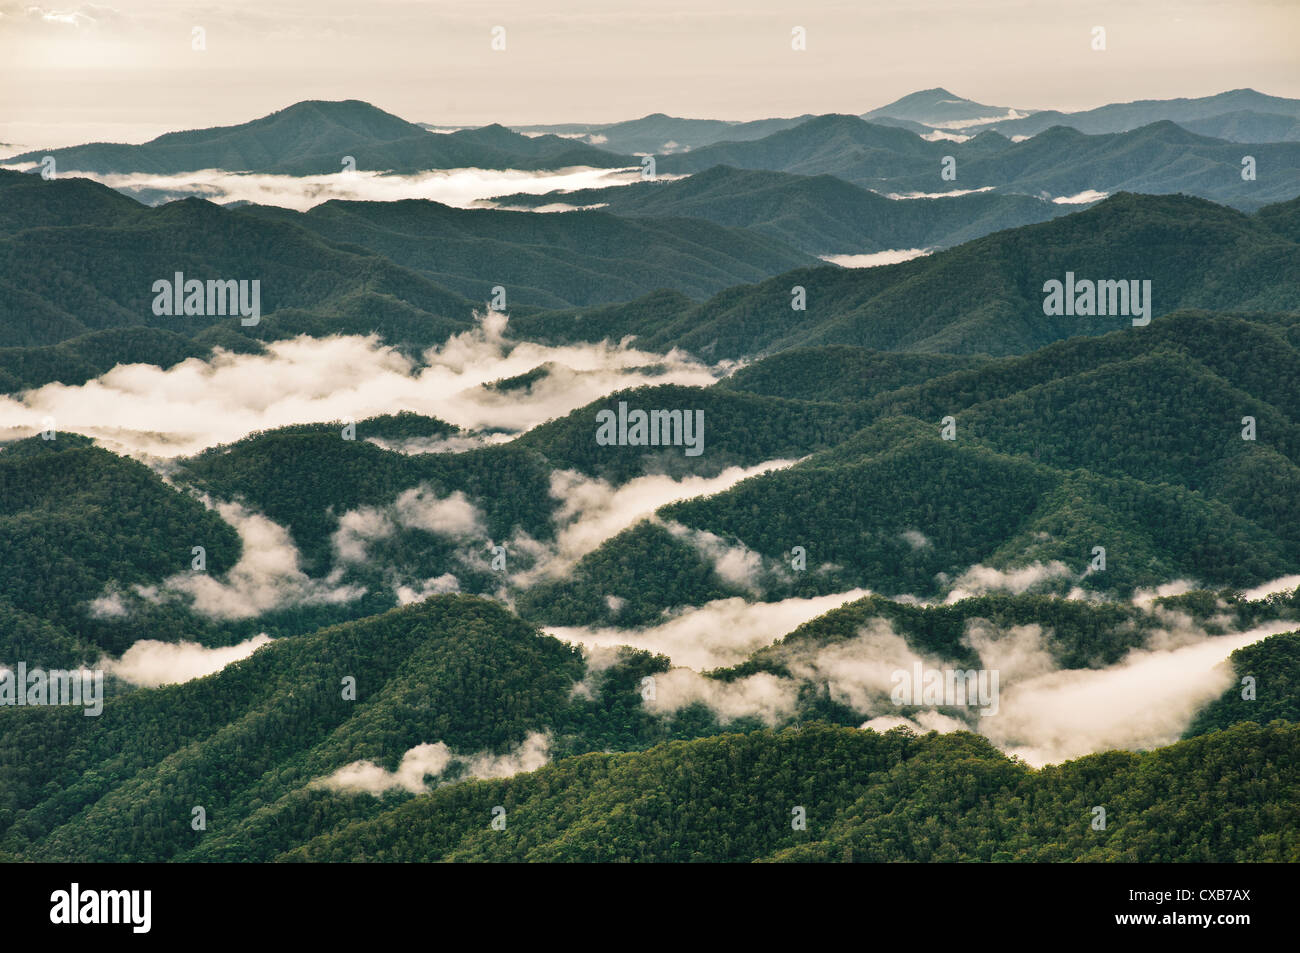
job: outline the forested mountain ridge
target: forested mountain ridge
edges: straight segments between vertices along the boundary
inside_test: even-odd
[[[302,101],[266,116],[240,125],[168,133],[143,144],[97,143],[25,153],[6,160],[11,164],[40,161],[52,155],[61,171],[172,174],[212,169],[297,175],[320,175],[340,172],[345,157],[352,157],[358,170],[409,172],[463,167],[553,169],[584,165],[607,168],[636,165],[636,160],[556,136],[527,137],[497,125],[439,135],[361,101]]]
[[[558,217],[485,210],[459,210],[424,201],[388,203],[329,203],[307,214],[262,208],[230,209],[192,198],[150,209],[87,180],[42,178],[0,170],[0,289],[0,346],[53,345],[97,330],[149,327],[223,344],[233,340],[379,331],[391,343],[435,344],[472,325],[473,308],[483,309],[495,286],[506,286],[512,307],[526,312],[528,304],[556,307],[623,300],[662,288],[674,288],[701,298],[742,281],[752,280],[815,260],[775,239],[698,220],[627,220],[597,212]],[[259,281],[261,319],[245,327],[237,315],[154,314],[155,282],[180,272],[187,279]]]
[[[1065,199],[1086,192],[1186,193],[1248,209],[1292,198],[1300,182],[1300,142],[1233,143],[1196,134],[1164,118],[1126,131],[1092,135],[1064,126],[1052,126],[1023,141],[1013,142],[1003,126],[981,127],[978,135],[964,142],[927,140],[906,128],[883,125],[847,115],[825,115],[752,142],[720,142],[685,153],[659,157],[658,172],[697,173],[717,165],[814,175],[828,174],[863,187],[887,193],[934,193],[993,187],[1003,191]],[[1242,156],[1251,155],[1269,174],[1251,179],[1242,176]],[[1039,122],[1037,114],[1019,122]]]
[[[641,754],[592,754],[518,778],[443,789],[288,852],[286,860],[742,861],[746,860],[819,861],[1295,861],[1294,808],[1270,813],[1249,804],[1295,804],[1296,726],[1279,723],[1263,728],[1248,724],[1145,754],[1107,752],[1037,773],[1010,761],[971,735],[910,737],[819,726],[676,743]],[[503,805],[512,822],[501,836],[481,821],[493,805]],[[1099,834],[1090,826],[1094,804],[1105,803],[1114,822]],[[792,829],[791,812],[801,806],[810,820],[806,831]],[[685,799],[697,809],[680,810]]]
[[[382,329],[385,300],[418,314],[426,334],[448,334],[470,326],[472,305],[456,294],[371,252],[327,243],[293,225],[261,221],[198,199],[186,199],[154,209],[123,205],[110,189],[74,179],[53,180],[0,170],[0,196],[15,194],[24,207],[20,217],[6,219],[7,232],[0,241],[0,346],[51,345],[86,333],[114,328],[152,327],[192,336],[220,326],[273,337],[279,310],[290,323],[294,316],[307,316],[336,333],[352,328]],[[261,317],[257,325],[243,326],[241,315],[154,314],[155,281],[172,281],[178,271],[188,279],[258,280]],[[83,225],[75,212],[89,196],[99,222]],[[62,211],[55,226],[37,225],[47,203]],[[389,333],[400,340],[400,328],[390,326]]]
[[[499,126],[436,134],[359,102],[309,103],[239,126],[60,153],[60,176],[0,172],[0,859],[9,861],[1300,861],[1300,162],[1291,146],[1209,140],[1166,120],[1102,136],[1056,126],[1018,144],[985,130],[964,143],[929,135],[925,123],[975,122],[1000,109],[936,88],[857,116],[714,123],[656,115],[610,128],[604,144],[655,143],[659,180],[499,203],[534,208],[605,205],[602,209],[533,213],[425,201],[328,201],[307,212],[195,199],[151,207],[64,172],[66,162],[143,163],[161,173],[217,157],[231,169],[334,172],[343,152],[363,169],[634,167],[639,161],[596,148],[601,134],[585,126],[527,137]],[[183,277],[259,281],[260,313],[251,325],[235,314],[156,314],[153,282]],[[14,693],[33,672],[87,669],[105,676],[101,710]],[[812,256],[933,246],[924,257],[885,267],[834,266]],[[980,695],[894,691],[935,671]],[[1259,160],[1259,179],[1241,177],[1242,152]]]
[[[589,441],[598,409],[617,406],[699,406],[708,427],[717,418],[723,462],[733,462],[727,428],[745,418],[754,459],[798,447],[765,442],[788,425],[777,407],[803,408],[833,422],[826,403],[802,403],[787,396],[838,401],[855,431],[850,435],[803,424],[809,436],[831,443],[794,466],[753,477],[715,496],[667,505],[659,516],[740,544],[771,564],[782,564],[795,544],[807,547],[810,564],[834,563],[836,571],[795,580],[796,592],[823,593],[858,585],[892,593],[938,593],[977,562],[1004,569],[1059,562],[1065,567],[1054,584],[1126,591],[1183,575],[1213,585],[1251,585],[1300,570],[1300,528],[1291,502],[1300,488],[1300,434],[1292,415],[1300,399],[1299,326],[1294,315],[1236,315],[1184,312],[1157,319],[1148,327],[1062,341],[1026,356],[980,362],[945,373],[926,356],[876,354],[847,348],[795,349],[758,362],[691,399],[685,391],[623,392],[519,438],[557,465],[624,480],[653,457],[636,447],[599,448]],[[599,592],[618,595],[629,617],[667,608],[653,593],[610,574],[612,567],[638,564],[647,539],[632,531],[606,541],[576,578],[526,602],[527,611],[553,624],[600,623],[609,617]],[[718,401],[719,394],[747,390],[778,392],[787,403],[752,412]],[[852,381],[857,369],[883,366],[898,375],[893,387]],[[1105,546],[1109,560],[1105,573],[1086,572],[1094,546]],[[685,559],[690,547],[664,542],[662,558]],[[831,357],[851,372],[848,384],[826,373]],[[702,473],[715,465],[707,452],[693,464],[678,462]],[[907,376],[935,372],[925,383],[907,384]]]
[[[444,596],[379,616],[276,642],[208,678],[111,697],[97,720],[65,708],[9,710],[0,717],[0,761],[13,781],[0,794],[0,846],[15,857],[152,860],[219,859],[631,859],[1124,860],[1295,859],[1290,815],[1248,805],[1293,803],[1295,725],[1242,723],[1147,753],[1107,752],[1035,772],[976,736],[865,732],[827,724],[726,735],[712,718],[656,715],[646,709],[641,679],[665,672],[666,660],[627,651],[610,668],[590,669],[575,649],[546,638],[491,601]],[[928,610],[871,599],[810,625],[844,633],[881,611],[896,616],[916,647],[961,654],[962,619],[1051,620],[1068,655],[1097,664],[1089,633],[1106,632],[1133,609],[1004,598]],[[1211,796],[1233,813],[1235,833],[1188,818],[1171,832],[1159,804],[1179,789],[1196,804]],[[527,738],[542,738],[554,765],[494,781],[485,757],[520,757]],[[1092,805],[1101,802],[1116,821],[1101,838],[1088,829]],[[1259,798],[1228,796],[1221,786],[1249,771]],[[494,805],[504,805],[513,836],[498,837],[488,823]],[[810,824],[801,836],[788,823],[792,806],[804,806]],[[371,761],[351,790],[338,770]],[[916,813],[947,818],[942,831],[907,820]],[[709,835],[715,813],[733,816],[735,823]],[[204,807],[207,824],[198,832],[190,825],[194,806]],[[34,742],[48,754],[37,762],[23,755]],[[1123,637],[1106,651],[1114,659],[1126,648]],[[664,811],[684,798],[697,809]],[[445,743],[446,756],[418,747]],[[779,794],[754,800],[749,787]],[[826,637],[795,632],[799,644]]]
[[[723,288],[815,262],[776,236],[693,218],[670,217],[625,219],[602,211],[579,211],[557,215],[483,209],[458,209],[425,200],[385,202],[345,202],[336,200],[320,204],[304,214],[260,205],[241,208],[240,214],[297,225],[329,242],[362,246],[476,301],[488,301],[495,286],[506,287],[510,302],[543,307],[602,304],[632,299],[664,287],[700,300]]]
[[[761,232],[816,255],[857,254],[893,249],[947,247],[996,231],[1058,217],[1078,209],[1028,195],[988,192],[902,201],[887,198],[826,174],[814,176],[716,166],[680,180],[637,183],[615,189],[593,189],[536,195],[506,195],[494,200],[503,207],[537,207],[558,201],[579,206],[602,204],[615,215],[645,217],[688,216]]]
[[[1300,308],[1300,247],[1290,235],[1297,209],[1291,201],[1251,216],[1192,197],[1119,194],[1080,212],[1051,221],[996,233],[923,258],[870,269],[807,269],[724,291],[679,318],[643,332],[637,343],[662,348],[677,346],[716,358],[771,353],[791,347],[846,344],[882,350],[1003,355],[1023,353],[1064,338],[1105,333],[1132,324],[1137,315],[1057,316],[1044,314],[1046,281],[1065,282],[1068,272],[1080,280],[1150,281],[1149,306],[1154,317],[1181,308],[1289,311]],[[795,287],[804,289],[805,311],[793,308]]]

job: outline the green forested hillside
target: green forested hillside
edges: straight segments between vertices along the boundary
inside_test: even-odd
[[[1291,150],[1205,139],[1163,123],[1105,137],[1058,128],[1014,145],[995,132],[959,143],[922,140],[911,126],[950,110],[991,109],[930,89],[893,105],[905,117],[866,123],[846,115],[736,127],[736,139],[660,156],[660,171],[701,171],[616,192],[518,199],[521,204],[609,199],[610,211],[553,214],[459,209],[428,202],[328,202],[307,214],[193,200],[149,208],[89,181],[0,172],[0,860],[31,861],[1300,861],[1300,190]],[[244,126],[71,152],[95,161],[314,170],[346,146],[362,167],[550,168],[599,151],[556,135],[531,138],[497,127],[432,134],[362,103],[307,103]],[[285,337],[375,333],[420,372],[391,381],[298,366],[280,380]],[[902,658],[1002,673],[1007,722],[952,699],[895,702],[883,686]],[[263,318],[153,316],[151,283],[185,277],[260,279]],[[265,356],[235,384],[146,394],[176,423],[144,423],[116,394],[217,348]],[[1077,278],[1150,281],[1152,319],[1047,316],[1043,282]],[[81,400],[99,435],[181,428],[191,454],[131,459],[62,429],[45,440],[32,420]],[[107,673],[104,709],[12,702],[10,671],[87,665]],[[806,253],[956,240],[1014,226],[898,266],[815,267]],[[1070,215],[1056,191],[1107,188],[1112,180],[1225,194],[1243,208],[1277,194],[1289,200],[1247,213],[1188,195],[1117,194]],[[609,441],[610,411],[676,412],[700,428],[674,442]],[[863,190],[939,188],[919,171],[957,152],[960,190],[996,179],[1000,190],[940,199],[892,200]],[[1258,148],[1268,185],[1248,195],[1228,153]],[[472,328],[497,284],[510,320],[425,352]],[[679,121],[657,114],[618,131],[629,142],[668,136]],[[377,415],[324,422],[355,391]],[[732,124],[682,125],[703,143]]]
[[[679,216],[629,220],[600,211],[581,211],[557,215],[483,209],[457,209],[424,199],[390,202],[326,202],[304,213],[259,206],[243,207],[241,214],[298,225],[331,242],[359,245],[476,301],[488,301],[495,286],[506,287],[509,302],[552,308],[624,301],[667,287],[698,299],[730,286],[812,263],[813,259],[790,246],[783,238]]]
[[[1150,327],[1061,342],[1028,355],[960,367],[950,358],[877,354],[850,348],[793,349],[751,365],[710,389],[656,388],[619,394],[531,432],[518,442],[540,450],[550,462],[621,480],[666,458],[688,472],[713,473],[721,463],[751,463],[776,456],[813,455],[793,467],[757,476],[715,496],[669,505],[659,515],[740,543],[779,563],[800,544],[813,564],[833,563],[839,570],[795,583],[821,592],[854,583],[891,592],[935,592],[976,562],[1003,568],[1061,560],[1084,587],[1125,590],[1185,575],[1211,585],[1244,586],[1293,572],[1300,566],[1300,528],[1293,503],[1300,486],[1300,437],[1290,409],[1300,405],[1300,361],[1287,315],[1217,315],[1190,311],[1155,320]],[[693,460],[654,448],[597,446],[594,439],[596,411],[618,400],[632,407],[684,407],[704,409],[706,452]],[[635,564],[633,539],[611,539],[585,570],[596,574],[582,584],[628,596],[599,566]],[[830,400],[834,402],[751,396],[738,404],[719,399],[747,388]],[[1105,573],[1085,573],[1097,545],[1108,551]],[[592,591],[578,598],[594,619],[607,615]],[[1254,418],[1254,439],[1242,440],[1245,417]],[[954,440],[943,440],[942,421],[951,416]],[[555,604],[553,619],[570,618],[574,610]]]
[[[126,692],[109,699],[100,718],[86,719],[77,708],[27,708],[0,712],[0,762],[11,782],[0,789],[0,850],[21,859],[644,860],[1236,860],[1294,860],[1295,725],[1224,724],[1224,729],[1142,755],[1111,751],[1035,772],[970,733],[918,737],[897,730],[882,734],[827,723],[726,735],[712,718],[651,716],[642,706],[641,677],[665,671],[667,660],[625,651],[612,665],[590,669],[575,650],[543,636],[501,607],[480,599],[445,596],[379,616],[275,642],[215,675],[175,686]],[[871,598],[810,623],[786,640],[793,645],[846,638],[871,617],[888,617],[916,648],[961,658],[957,636],[973,618],[1008,626],[1030,618],[1053,631],[1052,648],[1067,665],[1106,665],[1158,623],[1127,607],[999,597],[925,609]],[[444,741],[454,758],[420,781],[454,781],[479,754],[509,755],[530,732],[546,732],[553,765],[498,781],[463,780],[414,794],[392,779],[387,794],[332,790],[316,782],[361,759],[392,772],[414,746]],[[781,670],[779,646],[732,673]],[[1138,626],[1100,650],[1093,641],[1127,622]],[[1107,832],[1091,830],[1092,807],[1107,808]],[[495,805],[506,807],[506,832],[489,828]],[[791,829],[794,807],[804,807],[807,830]],[[193,808],[204,807],[206,828],[192,827]],[[1194,805],[1217,804],[1216,823]],[[355,678],[355,701],[344,689]]]
[[[921,259],[872,269],[825,267],[792,271],[750,286],[734,283],[789,267],[800,255],[763,237],[684,220],[622,219],[598,213],[548,215],[448,209],[433,203],[330,203],[313,213],[223,209],[195,199],[152,209],[110,201],[99,225],[13,226],[0,240],[0,281],[8,291],[0,308],[0,346],[50,345],[99,330],[147,327],[229,347],[291,335],[380,332],[390,344],[429,345],[469,326],[473,303],[426,277],[431,274],[475,297],[499,283],[521,295],[511,333],[559,342],[636,337],[639,345],[666,350],[676,346],[713,360],[806,346],[840,345],[934,353],[1020,354],[1064,338],[1131,327],[1131,316],[1059,317],[1043,314],[1043,283],[1071,272],[1080,278],[1150,281],[1154,316],[1185,308],[1280,311],[1300,308],[1295,202],[1268,208],[1252,217],[1196,199],[1123,194],[1054,221],[1003,231]],[[231,317],[154,316],[152,283],[179,270],[188,277],[257,278],[261,283],[261,323],[247,328]],[[0,172],[0,189],[39,209],[85,204],[87,184]],[[579,310],[529,314],[528,298],[538,303],[633,301]],[[0,370],[23,385],[43,375],[9,371],[10,359],[0,360]],[[115,346],[134,357],[146,353],[139,337]],[[734,284],[694,307],[679,293],[702,294]],[[792,310],[791,288],[805,288],[806,311]],[[158,361],[172,360],[174,341],[160,338]],[[43,262],[17,282],[11,277],[31,260]],[[84,366],[71,361],[65,372],[84,375]],[[324,238],[297,226],[320,224]]]
[[[150,209],[82,179],[52,179],[0,170],[0,207],[13,195],[20,213],[0,222],[0,347],[52,345],[98,330],[149,327],[225,346],[294,335],[380,332],[389,343],[427,346],[469,326],[475,306],[481,311],[497,286],[506,288],[508,307],[526,312],[528,305],[554,308],[628,300],[666,287],[700,299],[732,285],[811,263],[813,259],[775,239],[694,219],[630,221],[602,213],[556,216],[485,210],[457,210],[429,202],[328,203],[309,214],[262,208],[227,209],[193,198]],[[153,284],[181,272],[185,279],[259,281],[261,322],[245,327],[239,315],[155,315]],[[156,364],[169,359],[166,342],[161,342]]]
[[[288,860],[780,861],[1295,861],[1300,847],[1295,831],[1297,727],[1279,723],[1263,728],[1250,723],[1145,754],[1108,752],[1037,772],[1009,760],[975,735],[914,736],[820,726],[675,743],[640,754],[591,754],[510,780],[449,787],[313,841],[284,856]],[[493,805],[504,805],[508,824],[503,832],[489,827]],[[1094,806],[1106,806],[1108,822],[1103,832],[1091,828]],[[803,807],[807,828],[792,830],[792,811]]]
[[[1247,216],[1224,207],[1187,197],[1122,194],[1064,218],[991,235],[943,252],[899,264],[862,270],[825,268],[795,271],[752,286],[729,289],[675,320],[642,335],[639,342],[659,347],[680,346],[716,357],[735,357],[796,347],[846,344],[882,350],[1006,355],[1027,352],[1063,338],[1133,328],[1131,316],[1045,316],[1043,283],[1073,273],[1080,279],[1150,280],[1153,316],[1183,308],[1284,311],[1300,309],[1300,286],[1295,279],[1300,246],[1283,232],[1295,211],[1285,207],[1273,215]],[[805,288],[806,311],[792,309],[792,287]]]
[[[1262,723],[1278,720],[1293,722],[1300,720],[1300,631],[1276,635],[1236,651],[1231,656],[1230,663],[1236,678],[1233,685],[1218,699],[1200,711],[1186,733],[1187,738],[1225,729],[1238,722],[1251,721]],[[1254,681],[1248,688],[1244,680],[1248,678]]]
[[[718,388],[785,398],[822,401],[863,400],[943,377],[951,373],[976,367],[989,360],[983,356],[874,351],[846,345],[832,345],[818,348],[792,348],[745,366],[718,383]]]
[[[425,483],[440,498],[460,489],[485,508],[486,531],[506,538],[517,525],[540,537],[548,534],[548,472],[534,453],[511,447],[494,447],[460,453],[406,455],[381,448],[367,439],[393,433],[374,420],[357,422],[357,440],[341,439],[341,427],[325,424],[302,428],[286,428],[252,436],[230,446],[214,448],[184,462],[178,479],[222,499],[240,499],[289,529],[309,564],[321,567],[329,563],[328,541],[342,513],[360,506],[391,502],[399,493]]]
[[[696,388],[673,385],[655,385],[624,390],[534,428],[515,440],[515,445],[539,451],[551,466],[568,468],[619,482],[648,472],[713,475],[730,466],[747,466],[778,458],[793,459],[818,449],[834,446],[866,423],[862,408],[820,401],[779,398],[727,390],[720,387]],[[602,409],[616,413],[620,403],[627,403],[628,409],[702,411],[704,423],[702,453],[688,457],[683,446],[603,446],[596,443],[597,415]]]
[[[391,299],[420,313],[425,340],[432,341],[470,325],[472,304],[432,282],[368,251],[331,245],[294,226],[258,220],[198,199],[186,199],[153,210],[140,205],[103,225],[70,224],[10,229],[0,242],[0,346],[49,345],[101,329],[149,327],[191,336],[209,328],[226,327],[240,335],[267,336],[274,324],[265,317],[257,326],[243,327],[240,315],[154,315],[154,282],[180,272],[188,279],[259,280],[261,315],[284,309],[306,310],[326,319],[320,333],[356,331],[348,306],[360,297]],[[0,195],[36,193],[30,204],[63,203],[68,192],[79,197],[89,189],[71,179],[52,180],[0,170]],[[364,315],[363,331],[386,331],[383,315]],[[386,334],[394,344],[406,338],[391,327]]]
[[[38,436],[7,445],[0,455],[0,566],[4,566],[2,599],[18,609],[77,633],[83,624],[86,601],[101,595],[107,583],[154,583],[166,576],[190,570],[193,545],[205,546],[209,569],[217,574],[231,568],[242,552],[237,533],[194,498],[173,491],[144,465],[97,448],[76,434],[57,433],[50,441]]]

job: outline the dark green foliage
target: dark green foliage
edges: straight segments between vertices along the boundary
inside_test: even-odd
[[[1078,279],[1150,279],[1152,314],[1157,316],[1185,308],[1283,311],[1300,309],[1300,247],[1265,220],[1186,196],[1118,194],[1086,210],[1048,222],[1000,232],[924,258],[870,269],[819,268],[796,271],[751,286],[728,289],[673,321],[642,333],[640,344],[663,348],[677,346],[719,357],[738,357],[799,347],[844,344],[881,350],[1005,355],[1023,353],[1066,338],[1126,329],[1145,344],[1150,327],[1133,327],[1129,316],[1045,316],[1043,283],[1073,272]],[[791,288],[805,287],[807,311],[791,309]]]
[[[857,408],[748,394],[715,387],[703,389],[670,384],[623,390],[526,432],[513,445],[538,449],[552,466],[567,468],[618,482],[648,473],[713,475],[731,466],[749,466],[777,458],[796,458],[813,450],[834,445],[860,427],[865,419]],[[682,446],[604,446],[596,443],[597,413],[606,409],[617,413],[619,402],[627,402],[628,409],[704,411],[704,448],[699,456],[687,457]]]
[[[1300,728],[1276,723],[1264,728],[1249,723],[1144,754],[1104,753],[1035,772],[1007,758],[978,736],[864,732],[821,725],[673,743],[639,754],[591,754],[504,781],[457,785],[414,800],[291,851],[283,859],[323,861],[525,860],[530,861],[1064,861],[1295,861],[1300,855],[1295,829],[1300,781],[1296,770]],[[489,829],[490,808],[500,803],[510,818],[505,832]],[[1094,805],[1107,807],[1107,830],[1091,830]],[[807,830],[793,830],[792,811],[799,806],[806,812]]]
[[[1275,720],[1300,721],[1300,632],[1290,632],[1273,636],[1235,651],[1229,660],[1235,679],[1222,696],[1200,711],[1183,737],[1192,737],[1223,729],[1240,722],[1250,721],[1262,724]],[[1243,680],[1248,677],[1253,679],[1253,698],[1243,698],[1246,691]]]
[[[165,369],[189,358],[206,358],[210,352],[209,347],[183,335],[159,328],[126,327],[88,333],[56,345],[33,347],[0,347],[0,392],[15,392],[57,381],[69,386],[81,385],[121,364],[148,363]],[[257,344],[241,339],[244,349],[256,348]]]
[[[976,368],[988,360],[977,356],[881,352],[841,345],[814,348],[795,347],[746,366],[719,382],[718,388],[792,399],[824,401],[862,400],[890,393],[908,386],[923,384],[959,370]]]
[[[585,668],[577,651],[545,637],[493,604],[465,597],[443,597],[427,603],[301,637],[282,640],[211,677],[163,689],[135,692],[110,701],[99,718],[86,718],[79,709],[9,709],[0,711],[0,763],[8,780],[0,794],[13,822],[5,843],[17,846],[43,838],[41,857],[165,859],[187,851],[201,839],[189,826],[191,806],[205,805],[213,828],[228,831],[237,818],[354,760],[370,759],[394,769],[403,753],[419,743],[441,740],[457,752],[505,751],[528,731],[549,727]],[[342,700],[342,678],[356,678],[356,702]],[[29,757],[33,749],[47,752],[42,760]],[[93,845],[84,839],[94,829]]]
[[[521,593],[516,607],[522,616],[550,625],[600,625],[636,626],[654,623],[666,608],[697,605],[711,600],[746,594],[718,577],[712,566],[689,544],[677,538],[663,527],[644,520],[578,562],[569,579],[538,584]]]
[[[428,345],[470,325],[472,307],[467,301],[415,273],[356,246],[338,247],[290,224],[262,220],[197,199],[185,199],[153,210],[139,205],[115,210],[109,222],[91,226],[72,220],[59,224],[11,228],[0,240],[0,347],[54,344],[98,330],[145,326],[189,337],[210,328],[222,328],[237,336],[268,340],[277,336],[274,311],[288,309],[313,315],[320,335],[360,330],[349,324],[358,296],[384,296],[421,315],[420,341]],[[239,315],[154,315],[154,281],[171,280],[178,271],[188,279],[259,280],[262,323],[244,327]],[[0,196],[16,192],[37,208],[69,202],[67,192],[82,204],[88,185],[72,179],[43,180],[36,176],[0,170]],[[406,343],[381,314],[363,317],[364,332],[386,329],[390,344]],[[303,329],[288,325],[278,330],[279,337],[299,333]],[[139,348],[132,357],[147,359]]]
[[[241,546],[237,533],[194,498],[173,491],[143,465],[92,446],[75,434],[58,434],[49,442],[37,436],[5,447],[0,456],[0,566],[4,567],[2,596],[14,607],[77,633],[85,623],[86,602],[103,595],[106,585],[153,584],[168,576],[190,571],[193,545],[205,546],[209,572],[224,573],[240,558]]]
[[[457,209],[422,199],[388,202],[328,201],[303,214],[273,207],[247,207],[240,214],[301,227],[332,243],[360,246],[473,300],[487,302],[498,284],[506,288],[508,302],[554,308],[597,305],[636,298],[663,288],[671,288],[699,300],[734,284],[752,281],[813,262],[777,235],[771,236],[692,218],[671,217],[626,219],[600,210],[550,214],[481,209]]]

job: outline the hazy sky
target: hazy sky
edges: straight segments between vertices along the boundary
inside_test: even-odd
[[[1277,95],[1300,97],[1300,0],[734,0],[454,0],[218,0],[193,4],[148,0],[49,7],[0,0],[0,141],[37,147],[96,139],[139,141],[166,130],[242,122],[304,99],[364,99],[411,120],[450,125],[620,120],[652,112],[734,119],[827,112],[861,113],[917,89],[939,86],[984,103],[1011,107],[1078,109],[1123,100],[1203,95],[1246,86]],[[806,28],[807,51],[791,50],[793,27]],[[1107,50],[1091,50],[1093,26],[1106,28]],[[505,28],[505,50],[491,49],[493,27]],[[192,48],[195,27],[203,29],[206,50]]]

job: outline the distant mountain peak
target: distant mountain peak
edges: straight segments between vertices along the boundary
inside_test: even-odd
[[[927,125],[941,125],[964,121],[981,121],[1008,115],[1014,111],[1009,108],[985,105],[957,95],[942,87],[935,87],[912,93],[862,115],[866,119],[884,117],[921,123]]]

